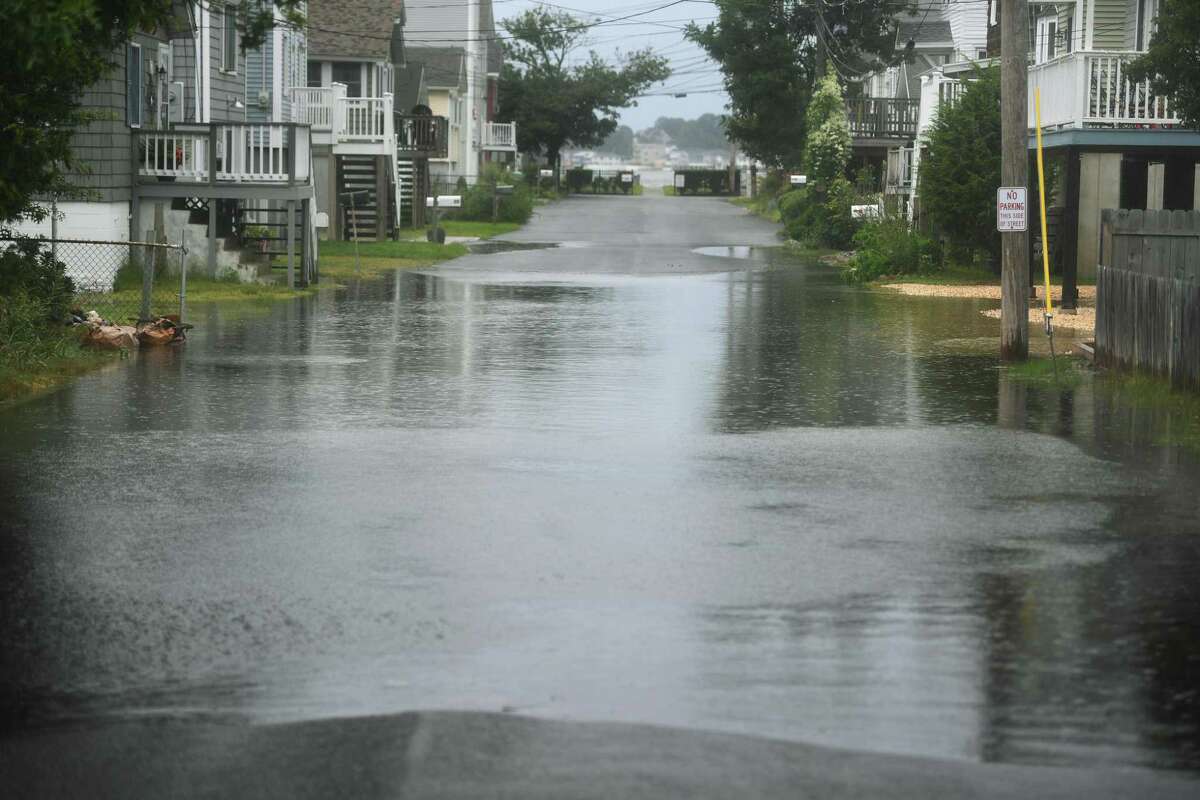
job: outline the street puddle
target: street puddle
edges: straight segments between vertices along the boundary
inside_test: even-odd
[[[751,246],[710,246],[693,249],[692,252],[701,255],[713,257],[728,258],[744,260],[752,259],[755,255],[755,251],[759,249]]]
[[[490,240],[467,244],[471,253],[481,255],[548,249],[557,248],[558,243],[534,243]]]

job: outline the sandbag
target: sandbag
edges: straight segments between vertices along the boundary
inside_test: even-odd
[[[88,330],[83,339],[83,344],[101,349],[122,350],[132,350],[138,347],[139,341],[136,328],[130,326],[108,325],[98,325],[96,326],[88,326]]]

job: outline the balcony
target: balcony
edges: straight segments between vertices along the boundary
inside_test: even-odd
[[[873,140],[903,140],[915,138],[917,130],[920,100],[890,98],[858,97],[847,100],[846,105],[851,134],[856,144],[866,144]],[[884,141],[880,144],[889,144]]]
[[[396,151],[399,158],[421,157],[426,158],[444,158],[448,156],[449,142],[449,129],[448,120],[444,117],[421,115],[409,115],[395,114],[394,119],[394,126],[396,137]]]
[[[296,121],[310,125],[314,133],[314,141],[319,144],[331,144],[336,154],[395,155],[402,157],[445,157],[447,148],[446,118],[395,114],[392,94],[379,97],[347,97],[345,85],[335,84],[330,87],[305,87],[291,90],[293,117]]]
[[[1029,129],[1035,128],[1034,89],[1041,88],[1041,120],[1043,129],[1072,128],[1158,128],[1178,126],[1181,120],[1171,112],[1169,98],[1154,93],[1148,81],[1133,82],[1124,74],[1128,63],[1141,54],[1130,51],[1076,51],[1029,68]]]
[[[515,123],[497,123],[489,122],[484,124],[482,135],[482,149],[494,151],[506,151],[516,153],[517,149],[516,128]]]
[[[921,77],[921,92],[917,131],[918,138],[923,139],[927,137],[939,111],[944,108],[951,107],[957,103],[963,90],[963,83],[958,79],[945,77],[939,69]]]
[[[238,123],[212,123],[208,124],[178,124],[166,130],[134,130],[132,140],[132,158],[135,176],[139,184],[180,184],[184,187],[244,186],[277,187],[307,186],[310,182],[310,132],[308,126],[291,123],[254,124]]]

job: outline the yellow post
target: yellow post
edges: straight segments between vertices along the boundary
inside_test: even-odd
[[[1048,239],[1042,141],[1042,129],[1040,117],[1040,88],[1035,88],[1035,113],[1037,148],[1037,161],[1039,184],[1042,248],[1042,257],[1044,270],[1045,292],[1045,313],[1049,319],[1053,312],[1051,296],[1049,257],[1049,244]]]

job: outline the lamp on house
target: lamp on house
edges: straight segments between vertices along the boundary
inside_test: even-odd
[[[232,110],[245,110],[246,106],[241,100],[233,96],[228,96],[226,100],[228,108]]]

